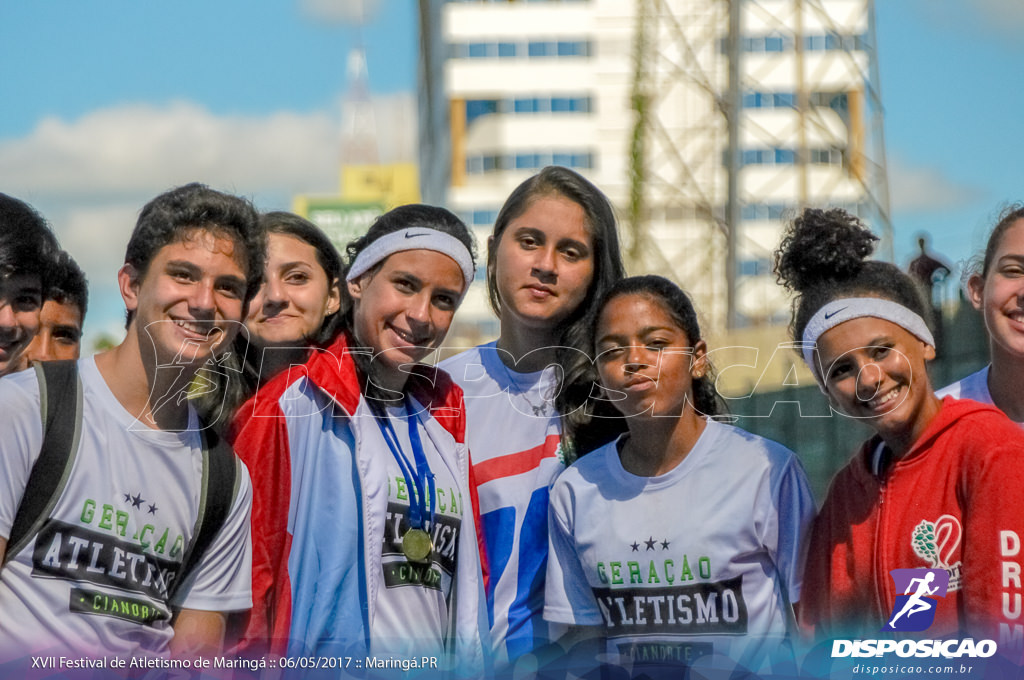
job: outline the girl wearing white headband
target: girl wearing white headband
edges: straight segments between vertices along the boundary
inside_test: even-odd
[[[797,293],[791,330],[831,406],[844,415],[860,419],[876,432],[836,476],[813,529],[800,606],[801,622],[820,637],[877,637],[888,631],[926,630],[934,638],[969,634],[997,640],[1001,623],[1013,630],[1012,611],[1004,609],[1001,552],[1007,536],[1024,536],[1024,468],[1019,462],[1024,454],[1024,434],[995,408],[964,400],[940,400],[934,395],[925,364],[935,356],[934,342],[925,322],[926,306],[914,282],[892,264],[867,260],[877,239],[855,218],[843,211],[807,209],[790,226],[777,253],[776,271],[781,282]],[[931,569],[929,596],[939,598],[931,626],[926,615],[908,613],[896,600],[910,585],[895,569]],[[925,570],[910,575],[923,579]]]
[[[238,411],[233,444],[252,472],[254,482],[253,545],[254,606],[243,644],[254,650],[292,656],[406,658],[435,657],[441,666],[470,676],[484,673],[486,624],[480,561],[470,496],[462,391],[442,372],[420,363],[441,344],[474,273],[473,240],[464,224],[448,210],[424,205],[401,206],[379,217],[364,236],[348,244],[340,330],[329,346],[267,383]]]

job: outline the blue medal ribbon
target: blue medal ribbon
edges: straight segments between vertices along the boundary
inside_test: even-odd
[[[414,479],[412,468],[401,447],[396,434],[387,415],[377,415],[376,420],[387,445],[398,463],[411,496],[407,519],[410,529],[426,530],[427,497],[429,500],[429,516],[431,527],[434,521],[436,496],[435,489],[435,477],[430,468],[424,452],[417,425],[417,418],[412,412],[411,405],[407,400],[405,404],[409,438],[416,467],[416,473]]]

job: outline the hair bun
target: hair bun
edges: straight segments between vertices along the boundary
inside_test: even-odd
[[[775,256],[775,269],[779,283],[791,290],[800,293],[827,280],[841,280],[856,276],[866,260],[873,252],[878,239],[858,218],[839,208],[825,210],[808,208],[788,226]]]

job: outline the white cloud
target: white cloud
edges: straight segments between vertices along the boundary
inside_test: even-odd
[[[899,158],[889,161],[888,167],[891,208],[893,212],[935,212],[960,207],[970,203],[984,194],[979,187],[958,183],[944,174],[939,168],[912,165]]]
[[[162,107],[142,104],[97,110],[71,122],[52,117],[42,120],[28,137],[0,142],[0,183],[12,193],[29,192],[36,194],[92,197],[152,194],[173,185],[196,180],[249,193],[270,189],[302,191],[332,189],[337,177],[340,124],[328,113],[298,114],[284,111],[261,117],[217,116],[192,103],[178,102]]]
[[[172,186],[194,181],[252,198],[259,209],[290,209],[295,194],[337,194],[342,150],[342,125],[340,112],[276,112],[261,116],[218,116],[193,103],[177,102],[165,106],[134,104],[98,110],[72,121],[55,118],[43,119],[29,135],[18,139],[0,139],[0,188],[33,204],[54,226],[63,246],[78,260],[88,276],[93,297],[87,327],[118,325],[121,307],[114,284],[128,238],[143,204]],[[406,93],[373,98],[380,162],[415,159],[415,107],[413,95]]]
[[[333,23],[361,24],[366,23],[371,19],[381,4],[381,0],[301,0],[301,6],[304,12],[316,19]]]
[[[71,122],[52,117],[42,120],[26,138],[0,141],[0,184],[9,193],[63,198],[78,197],[94,202],[104,197],[151,196],[167,188],[190,181],[201,181],[215,187],[247,194],[337,192],[342,126],[339,114],[324,112],[307,113],[277,112],[262,116],[218,116],[193,103],[178,102],[165,106],[138,104],[97,110]],[[377,124],[380,161],[413,160],[416,142],[414,97],[409,93],[377,97],[373,103]]]

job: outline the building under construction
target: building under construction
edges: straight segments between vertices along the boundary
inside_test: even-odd
[[[712,331],[775,324],[788,319],[788,302],[771,274],[771,256],[785,221],[804,206],[841,206],[860,215],[883,239],[883,256],[892,252],[872,0],[637,0],[459,1],[421,0],[422,64],[420,103],[421,174],[424,200],[448,205],[474,227],[483,244],[502,202],[517,184],[547,164],[572,166],[604,190],[617,208],[630,273],[668,273],[693,295]],[[474,317],[485,336],[497,333],[479,294],[459,316]]]

